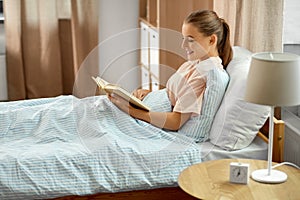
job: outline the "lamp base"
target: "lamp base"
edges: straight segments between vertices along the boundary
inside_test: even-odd
[[[281,183],[286,181],[287,180],[287,176],[286,173],[276,170],[271,170],[271,174],[269,176],[268,173],[268,169],[259,169],[261,170],[256,170],[252,172],[251,177],[253,179],[256,181],[264,183]]]

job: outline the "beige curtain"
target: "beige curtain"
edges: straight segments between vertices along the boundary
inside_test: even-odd
[[[97,0],[29,0],[5,0],[4,3],[6,45],[8,91],[9,99],[14,100],[55,96],[63,94],[72,94],[74,82],[76,78],[76,74],[83,60],[98,43],[98,14],[97,12],[98,4]],[[96,74],[97,70],[96,65],[93,70]]]
[[[229,23],[231,30],[231,38],[232,44],[245,47],[253,52],[268,51],[282,51],[283,18],[283,6],[284,0],[214,0],[214,10]]]
[[[99,68],[99,63],[98,32],[98,23],[99,0],[71,0],[72,4],[71,6],[72,10],[72,27],[74,50],[74,65],[76,73],[75,81],[73,89],[73,95],[80,97],[84,97],[93,95],[96,91],[96,85],[92,81],[91,76],[95,76],[98,72]]]
[[[282,39],[283,33],[283,18],[284,0],[214,0],[214,10],[222,17],[228,22],[231,30],[231,41],[233,45],[241,46],[246,48],[253,52],[273,51],[282,52],[283,50],[283,43]],[[275,110],[275,116],[277,119],[281,119],[281,110],[278,106]]]

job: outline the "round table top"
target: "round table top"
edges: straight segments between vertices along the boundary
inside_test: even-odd
[[[284,165],[275,168],[277,170],[285,172],[288,176],[287,182],[276,184],[269,184],[257,182],[249,178],[249,184],[237,184],[229,182],[229,173],[230,169],[229,166],[231,162],[250,163],[249,174],[253,171],[259,169],[267,169],[267,161],[261,160],[239,159],[222,159],[218,160],[209,161],[193,165],[183,170],[178,177],[178,183],[181,189],[182,189],[187,193],[195,197],[202,199],[268,199],[300,199],[300,170],[292,166]]]

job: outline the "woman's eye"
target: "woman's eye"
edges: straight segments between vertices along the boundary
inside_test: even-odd
[[[191,43],[195,41],[193,38],[183,38],[182,37],[183,41]]]

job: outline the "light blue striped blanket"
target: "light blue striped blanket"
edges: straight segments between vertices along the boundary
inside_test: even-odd
[[[58,96],[60,97],[0,103],[0,199],[36,199],[51,198],[69,195],[83,195],[104,192],[115,192],[173,186],[177,186],[177,177],[182,169],[201,161],[201,151],[198,145],[192,139],[174,132],[168,132],[132,118],[118,109],[104,96],[91,97],[80,99],[73,96]],[[162,91],[157,94],[148,103],[155,108],[158,102],[165,102],[165,109],[169,109],[166,94]]]

